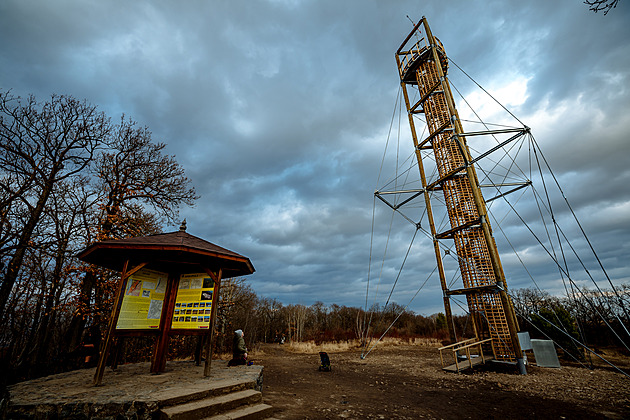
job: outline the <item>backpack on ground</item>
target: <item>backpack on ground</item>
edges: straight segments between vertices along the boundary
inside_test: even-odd
[[[328,372],[332,370],[331,367],[329,357],[326,352],[319,352],[321,363],[319,367],[319,371],[323,371]]]

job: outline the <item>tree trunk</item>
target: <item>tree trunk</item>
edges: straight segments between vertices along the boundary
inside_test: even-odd
[[[53,310],[55,302],[60,293],[62,286],[61,275],[63,267],[64,258],[67,248],[68,241],[64,240],[60,245],[55,256],[55,268],[52,274],[50,291],[48,291],[44,309],[44,314],[40,323],[36,340],[37,342],[37,350],[32,365],[36,370],[42,365],[46,365],[48,352],[52,335],[54,320]]]
[[[0,289],[0,323],[3,319],[6,305],[9,299],[11,292],[16,281],[24,259],[25,253],[30,241],[36,226],[40,219],[45,207],[47,201],[52,191],[56,172],[53,172],[45,184],[36,206],[31,213],[27,223],[22,231],[15,253],[8,265],[5,277]]]
[[[79,346],[89,311],[92,292],[96,283],[96,276],[94,272],[90,271],[87,272],[82,281],[78,305],[73,315],[66,337],[66,352],[71,352]]]

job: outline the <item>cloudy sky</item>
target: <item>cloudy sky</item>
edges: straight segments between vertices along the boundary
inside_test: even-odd
[[[387,243],[391,213],[382,203],[375,206],[373,193],[391,174],[378,175],[387,141],[395,150],[398,125],[395,114],[399,85],[394,53],[415,22],[425,15],[453,61],[529,126],[615,284],[629,283],[630,199],[630,143],[627,135],[630,124],[630,5],[624,0],[606,16],[590,12],[581,0],[485,1],[268,0],[264,1],[45,1],[3,0],[0,4],[0,87],[23,97],[31,93],[43,101],[55,92],[87,100],[115,119],[123,113],[150,128],[156,141],[166,142],[201,196],[196,206],[180,211],[188,223],[188,232],[249,257],[258,271],[248,279],[257,294],[286,303],[364,305],[369,270],[371,303],[385,300],[414,234],[413,227],[397,216]],[[419,232],[392,299],[405,306],[436,265],[430,242]],[[427,315],[442,310],[438,279],[433,275],[409,308]],[[540,260],[525,229],[508,223],[505,238],[497,237],[500,248],[508,241],[524,255]],[[513,256],[502,257],[512,288],[533,287]],[[451,79],[467,101],[482,108],[488,107],[472,83],[457,84],[453,65]],[[557,270],[537,268],[542,286],[559,293]],[[408,136],[400,145],[400,157],[411,154]],[[578,228],[569,226],[566,235],[576,237]],[[400,131],[410,131],[404,119]]]

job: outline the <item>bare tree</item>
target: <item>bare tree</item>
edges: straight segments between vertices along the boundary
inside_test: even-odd
[[[306,322],[308,316],[309,308],[303,305],[297,304],[299,305],[291,305],[287,307],[287,321],[289,332],[289,339],[295,341],[301,341],[303,338]]]
[[[108,121],[104,114],[97,112],[96,107],[67,96],[53,95],[49,102],[39,103],[31,95],[23,104],[19,97],[15,97],[9,92],[0,92],[0,158],[1,178],[4,203],[3,212],[10,208],[21,207],[24,216],[19,226],[13,226],[15,240],[13,246],[3,250],[2,259],[8,261],[0,289],[0,320],[2,319],[9,296],[19,274],[29,244],[56,184],[81,172],[88,166],[109,129]]]
[[[190,180],[185,177],[184,170],[177,162],[174,156],[164,154],[165,143],[153,143],[150,131],[145,127],[139,127],[134,121],[123,116],[118,124],[110,130],[111,135],[107,139],[107,148],[98,155],[94,166],[95,170],[96,188],[100,196],[98,207],[98,221],[95,226],[94,239],[99,240],[137,236],[156,233],[160,231],[160,222],[174,222],[180,205],[192,205],[197,197],[194,188],[190,187]],[[78,300],[78,305],[68,332],[68,347],[72,348],[77,346],[88,317],[92,313],[96,314],[98,323],[101,311],[93,311],[91,305],[92,300],[102,298],[104,290],[109,289],[107,282],[98,283],[102,277],[93,269],[87,269],[81,283]]]
[[[97,164],[100,187],[104,194],[103,209],[105,214],[101,223],[101,234],[108,238],[116,235],[116,219],[124,209],[133,214],[138,208],[133,206],[138,203],[150,207],[167,222],[176,221],[177,211],[182,204],[193,205],[197,197],[194,188],[189,186],[190,180],[185,177],[184,170],[177,162],[174,156],[164,155],[165,143],[153,143],[151,132],[145,127],[138,127],[135,122],[122,116],[120,123],[113,129],[112,138],[108,141],[109,150],[99,156]],[[122,237],[127,236],[122,231]]]
[[[265,298],[260,298],[257,307],[256,313],[258,320],[258,326],[260,330],[260,334],[262,341],[266,343],[270,337],[275,337],[275,332],[280,316],[279,312],[283,305],[277,299]]]

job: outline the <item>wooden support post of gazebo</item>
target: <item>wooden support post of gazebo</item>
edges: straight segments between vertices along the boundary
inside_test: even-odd
[[[216,276],[212,272],[208,270],[207,273],[209,275],[213,278],[215,287],[213,295],[211,310],[211,316],[209,332],[210,337],[206,340],[205,359],[204,373],[204,377],[210,376],[211,360],[212,355],[214,331],[217,313],[218,303],[218,299],[220,291],[222,273],[221,269]]]
[[[118,240],[101,241],[91,245],[77,256],[83,261],[121,272],[116,296],[94,379],[94,385],[101,385],[104,370],[114,337],[135,336],[157,336],[152,358],[151,373],[159,373],[165,370],[170,336],[179,334],[206,336],[204,377],[210,375],[214,330],[222,278],[228,278],[252,274],[255,270],[248,258],[186,233],[185,221],[177,232]]]
[[[166,288],[165,304],[165,312],[160,320],[160,334],[155,344],[150,371],[152,373],[156,373],[163,372],[165,368],[168,348],[168,343],[170,338],[171,322],[170,322],[173,318],[173,313],[176,297],[176,293],[179,283],[179,276],[169,273],[169,276]]]

